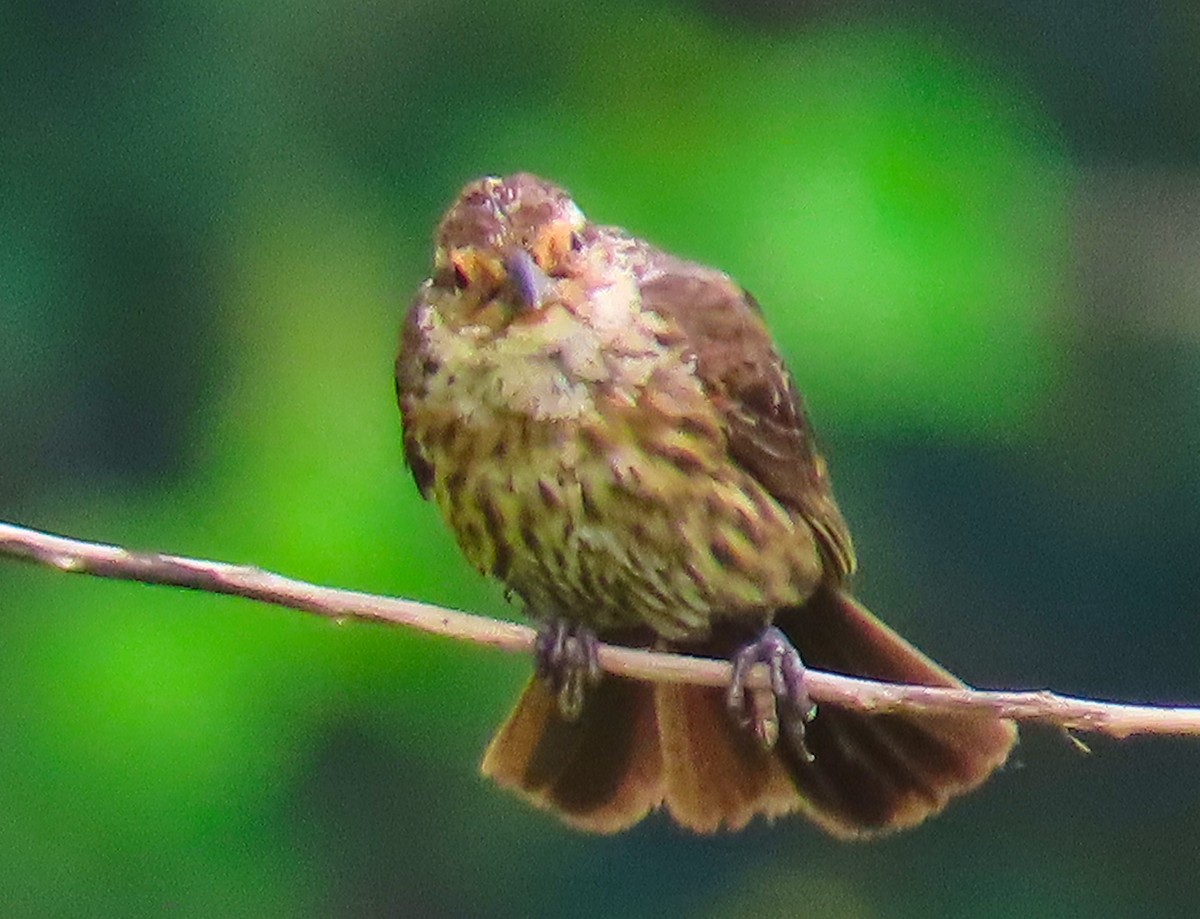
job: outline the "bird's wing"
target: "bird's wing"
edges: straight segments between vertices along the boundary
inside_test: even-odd
[[[674,322],[696,360],[696,371],[723,419],[731,457],[760,482],[779,503],[801,515],[813,529],[825,553],[830,575],[838,582],[853,572],[856,563],[850,533],[832,494],[825,461],[817,451],[800,396],[772,340],[755,299],[723,273],[646,248],[634,260],[639,277],[643,306]]]
[[[428,358],[421,329],[422,317],[430,307],[425,298],[426,289],[423,285],[407,314],[401,333],[401,342],[395,366],[396,392],[404,427],[403,444],[406,463],[422,496],[428,500],[432,497],[434,471],[432,463],[415,436],[411,404],[423,395],[427,375],[424,371],[424,365]]]

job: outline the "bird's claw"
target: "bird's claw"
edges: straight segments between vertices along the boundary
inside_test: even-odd
[[[732,659],[732,676],[727,696],[727,704],[733,716],[741,726],[752,730],[767,749],[773,747],[782,728],[800,754],[811,762],[812,756],[805,744],[806,724],[816,716],[816,706],[807,692],[805,677],[806,671],[798,651],[781,630],[771,625],[759,638],[739,649]],[[757,690],[747,685],[749,675],[753,666],[760,663],[767,665],[771,691]]]
[[[576,721],[581,714],[587,690],[599,682],[601,675],[598,653],[599,643],[595,633],[586,627],[561,619],[554,619],[539,627],[535,643],[536,672],[556,696],[560,715],[567,721]]]

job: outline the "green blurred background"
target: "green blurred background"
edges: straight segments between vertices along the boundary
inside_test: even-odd
[[[762,300],[818,424],[863,561],[860,594],[908,636],[974,683],[1159,701],[1200,700],[1200,21],[1195,4],[785,0],[581,4],[299,0],[282,3],[14,0],[0,8],[0,517],[84,537],[262,565],[294,576],[509,616],[499,591],[471,573],[403,468],[390,368],[399,320],[429,260],[432,225],[463,182],[482,174],[531,169],[565,184],[590,215],[732,272]],[[1194,916],[1200,892],[1200,750],[1193,739],[1094,741],[1094,755],[1081,757],[1053,732],[1027,728],[1015,767],[920,831],[863,847],[834,843],[798,819],[721,838],[690,838],[658,817],[615,839],[576,836],[482,782],[477,757],[529,670],[528,661],[397,630],[331,623],[238,600],[78,578],[0,563],[0,914],[8,916],[975,916]]]

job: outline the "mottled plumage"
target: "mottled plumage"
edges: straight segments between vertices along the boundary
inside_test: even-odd
[[[951,686],[956,682],[855,603],[842,588],[855,566],[854,550],[797,394],[754,301],[724,273],[668,255],[614,228],[591,225],[564,191],[531,175],[469,184],[438,227],[433,275],[421,287],[405,323],[396,372],[407,459],[422,494],[435,501],[472,565],[506,583],[536,619],[573,621],[607,638],[725,656],[774,621],[811,664],[863,675]],[[740,827],[754,816],[803,811],[834,833],[850,836],[910,825],[985,778],[1005,757],[1016,736],[1009,722],[929,715],[870,718],[828,708],[809,727],[812,762],[786,737],[772,750],[732,723],[721,692],[695,687],[657,687],[609,678],[592,692],[577,722],[563,717],[550,690],[534,680],[485,756],[484,771],[586,830],[620,830],[660,804],[697,831]]]

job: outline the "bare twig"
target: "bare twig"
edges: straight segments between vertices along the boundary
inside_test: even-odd
[[[232,595],[324,616],[335,620],[354,619],[407,626],[426,632],[515,652],[529,652],[535,634],[531,628],[413,601],[314,585],[252,567],[130,550],[62,537],[0,522],[0,554],[69,572]],[[1119,738],[1137,734],[1200,734],[1200,708],[1117,704],[1065,696],[1046,691],[986,691],[891,684],[810,670],[808,690],[817,701],[880,714],[905,710],[988,713],[1022,721],[1038,722],[1107,734]],[[722,661],[602,645],[599,662],[608,673],[644,680],[724,687],[730,680],[730,665]],[[766,688],[765,672],[752,675],[752,685]]]

